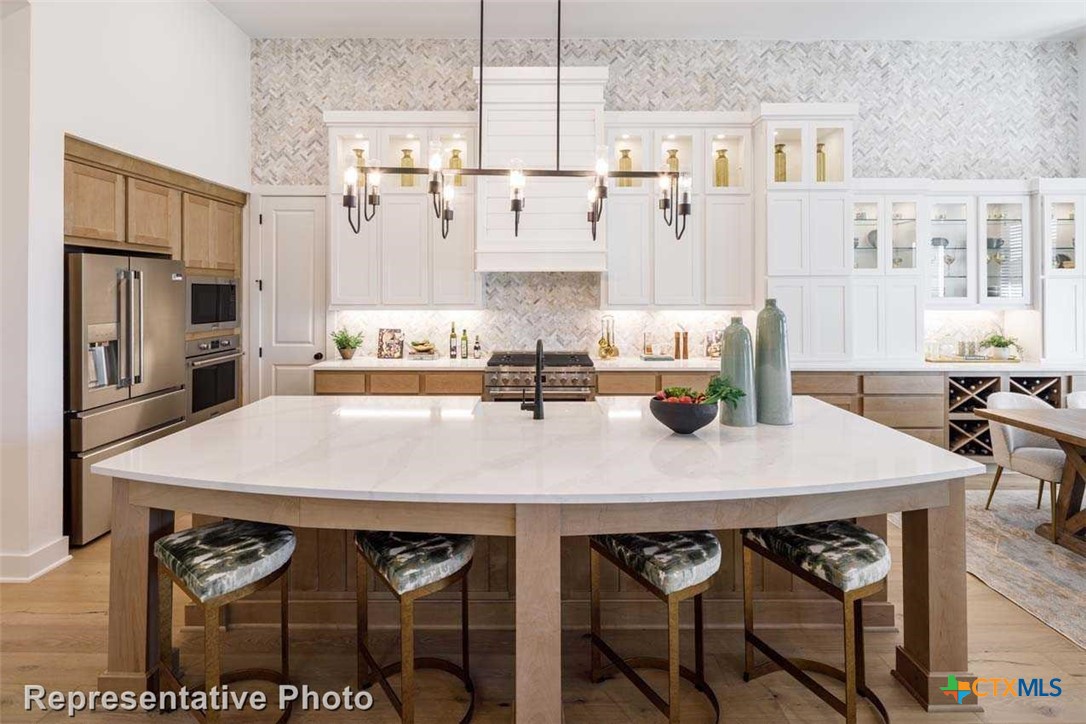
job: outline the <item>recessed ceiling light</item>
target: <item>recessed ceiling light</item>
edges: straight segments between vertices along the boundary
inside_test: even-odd
[[[676,138],[675,134],[668,134],[667,137],[668,140],[673,140]]]
[[[409,139],[413,139],[415,138],[415,134],[411,133],[407,133],[406,136]]]
[[[461,134],[459,133],[454,133],[453,136],[454,139],[459,139],[461,138]]]
[[[630,134],[626,133],[625,133],[621,136],[623,140],[627,140],[630,138]]]
[[[354,137],[357,139],[364,139],[365,137],[365,135],[361,133],[356,133]]]
[[[725,138],[726,137],[722,134],[717,134],[716,137],[716,139],[721,140]]]

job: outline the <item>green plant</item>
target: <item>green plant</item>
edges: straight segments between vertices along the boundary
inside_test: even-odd
[[[1017,339],[1005,336],[1001,333],[992,333],[978,343],[982,349],[987,348],[991,348],[1004,349],[1012,347],[1021,352],[1021,347]]]
[[[340,328],[330,335],[337,349],[356,349],[361,346],[363,339],[363,333],[354,334],[345,328]]]
[[[719,375],[713,377],[708,386],[706,392],[705,403],[711,403],[722,401],[732,408],[735,408],[739,400],[745,396],[745,391],[733,386],[728,378]]]

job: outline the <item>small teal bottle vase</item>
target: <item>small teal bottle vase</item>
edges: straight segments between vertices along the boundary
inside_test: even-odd
[[[787,323],[786,316],[773,299],[767,299],[765,308],[757,316],[755,378],[757,417],[759,423],[775,425],[789,425],[793,423],[793,410],[790,367],[788,356]]]
[[[749,330],[743,325],[741,317],[732,317],[731,323],[723,332],[721,355],[721,376],[729,380],[732,385],[744,392],[744,396],[737,401],[735,408],[722,401],[721,406],[720,424],[738,427],[751,427],[757,424],[756,394],[754,374],[754,346]]]

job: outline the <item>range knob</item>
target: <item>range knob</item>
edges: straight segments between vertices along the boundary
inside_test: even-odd
[[[208,343],[199,343],[198,346],[198,350],[202,351],[206,351],[210,349],[210,344]]]

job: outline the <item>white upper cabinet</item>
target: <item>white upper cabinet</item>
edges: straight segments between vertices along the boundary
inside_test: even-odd
[[[1046,361],[1086,363],[1086,277],[1050,277],[1043,280],[1043,337],[1044,357]]]
[[[766,238],[767,270],[769,275],[803,275],[809,273],[809,249],[808,238],[809,232],[810,194],[803,192],[776,192],[768,195],[767,201]]]
[[[421,306],[429,303],[428,281],[429,277],[428,222],[432,212],[429,196],[403,195],[389,194],[383,201],[377,219],[380,231],[381,275],[381,301],[383,305],[406,306]]]
[[[750,198],[741,196],[707,196],[704,202],[705,227],[704,232],[705,261],[704,300],[706,305],[730,307],[750,307],[754,305],[753,275],[754,263],[753,237],[751,231],[752,214]]]
[[[935,307],[971,306],[977,302],[977,281],[976,204],[972,196],[954,197],[937,196],[929,199],[930,217],[929,221],[928,260],[928,306]]]
[[[440,232],[440,223],[433,215],[429,215],[431,260],[430,302],[433,306],[442,307],[464,308],[478,306],[481,298],[481,276],[475,272],[473,258],[475,234],[475,203],[463,203],[454,205],[454,220],[450,223],[448,237],[443,239]]]
[[[765,189],[846,189],[850,187],[852,176],[852,141],[854,121],[859,109],[855,104],[787,103],[762,103],[759,109],[759,137],[762,148]]]
[[[980,258],[979,288],[981,305],[994,306],[1025,306],[1031,302],[1031,242],[1029,214],[1029,199],[1025,196],[1004,196],[1000,197],[981,197],[978,203],[980,216],[979,221],[978,242],[981,247]]]
[[[913,276],[922,273],[922,251],[920,230],[925,225],[922,215],[923,203],[920,196],[874,195],[856,195],[852,200],[851,234],[852,272],[857,275],[879,275],[884,274]]]
[[[356,234],[348,223],[340,194],[329,195],[330,228],[329,251],[329,306],[368,306],[377,305],[381,303],[380,284],[379,227],[375,220],[361,225],[360,231]]]
[[[604,221],[608,246],[608,271],[604,274],[606,302],[609,306],[627,306],[644,307],[652,304],[653,237],[654,229],[655,207],[643,197],[626,197],[617,195],[607,200]]]
[[[841,275],[849,273],[851,265],[849,224],[851,207],[849,194],[839,192],[811,192],[810,197],[810,227],[808,235],[810,266],[810,273],[816,275]]]
[[[686,220],[686,229],[681,239],[676,239],[674,226],[668,226],[659,212],[655,217],[653,265],[653,301],[657,306],[670,307],[690,307],[699,305],[702,298],[702,280],[703,237],[704,215],[693,214]],[[680,224],[680,220],[676,218],[672,224]]]
[[[1081,277],[1086,275],[1086,195],[1044,194],[1040,231],[1043,242],[1043,257],[1041,263],[1041,275],[1051,278],[1070,277]]]

